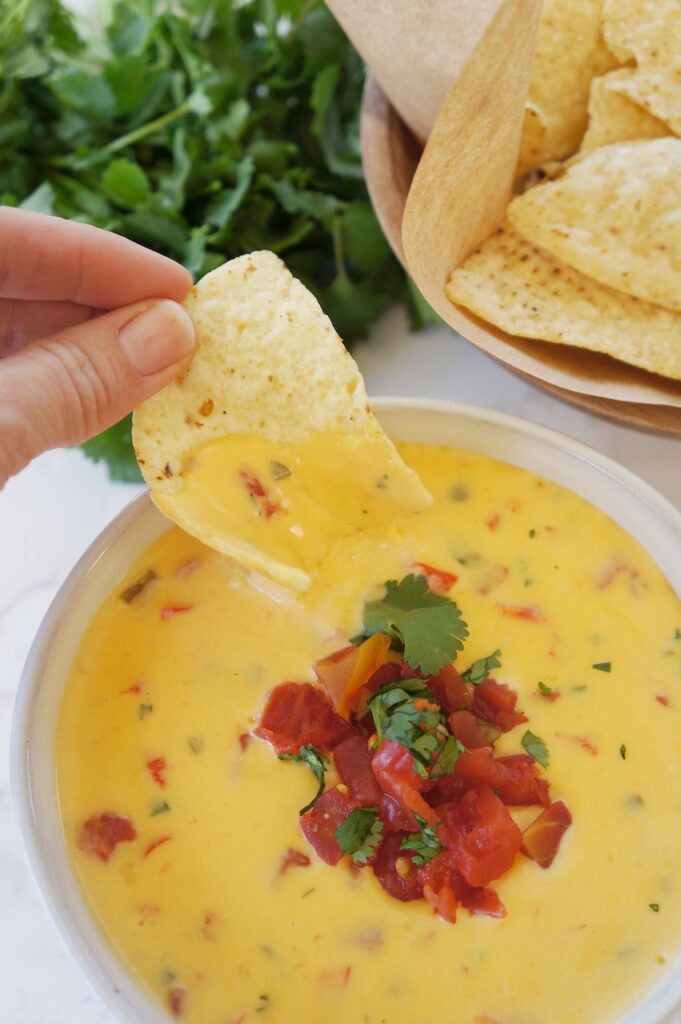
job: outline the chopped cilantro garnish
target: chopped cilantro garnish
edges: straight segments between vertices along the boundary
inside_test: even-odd
[[[611,662],[604,662],[602,663],[597,663],[592,665],[593,669],[609,673],[611,672]]]
[[[416,814],[414,815],[419,826],[419,832],[403,839],[400,845],[401,850],[415,851],[415,855],[411,859],[415,866],[419,867],[436,857],[445,847],[440,841],[437,835],[437,826],[427,826],[423,818]]]
[[[462,678],[477,686],[485,680],[493,669],[501,667],[500,657],[502,652],[498,649],[490,655],[477,660],[462,674]]]
[[[170,805],[165,801],[164,801],[157,804],[152,808],[151,813],[152,816],[156,816],[170,811]]]
[[[449,736],[442,747],[430,775],[430,779],[436,779],[452,773],[454,770],[460,754],[465,751],[465,747],[453,736]]]
[[[649,907],[653,912],[658,913],[660,908],[660,905],[656,903],[651,903],[650,902]]]
[[[531,530],[530,528],[528,535],[531,539],[535,538],[536,534],[536,530],[533,528]]]
[[[153,705],[149,704],[139,704],[139,716],[140,720],[144,719],[148,715],[153,712]]]
[[[675,629],[674,639],[679,640],[681,640],[681,628],[676,627],[678,628]]]
[[[335,838],[342,852],[352,856],[354,863],[366,864],[373,855],[382,838],[383,823],[378,816],[378,808],[356,808],[335,831]]]
[[[187,738],[187,743],[189,748],[193,754],[198,755],[202,751],[204,746],[204,742],[203,738],[196,736],[191,736]]]
[[[286,760],[304,763],[308,765],[316,779],[318,783],[318,787],[317,791],[310,802],[300,809],[299,814],[302,815],[312,808],[324,791],[325,785],[325,770],[326,766],[322,757],[312,744],[308,744],[300,747],[298,754],[285,754],[279,755],[279,760]]]
[[[432,695],[422,679],[401,680],[383,687],[372,697],[368,705],[379,740],[386,739],[400,744],[409,749],[421,766],[429,764],[441,744],[442,714],[435,704],[431,704]],[[425,778],[425,771],[415,764],[415,769]]]
[[[468,628],[456,603],[444,596],[430,592],[426,576],[409,574],[399,582],[392,580],[387,582],[384,598],[367,603],[364,610],[363,636],[370,636],[379,632],[390,634],[404,649],[404,656],[409,665],[431,676],[455,659],[457,652],[463,649],[463,641],[468,635]]]
[[[538,684],[538,688],[540,692],[544,696],[551,696],[555,692],[553,688],[544,683],[541,680]]]
[[[547,746],[542,739],[534,734],[528,729],[524,734],[521,740],[521,744],[528,754],[536,761],[544,767],[548,767],[549,763],[549,754]]]
[[[626,745],[622,744],[619,749],[619,751],[620,755],[623,760],[626,759]]]

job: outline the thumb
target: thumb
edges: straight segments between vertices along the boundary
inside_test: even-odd
[[[115,423],[142,401],[176,377],[186,364],[195,346],[194,326],[188,312],[171,300],[152,300],[124,307],[35,342],[0,360],[0,486],[38,454],[51,448],[78,443]]]

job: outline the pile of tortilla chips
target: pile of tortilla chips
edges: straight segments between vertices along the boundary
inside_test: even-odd
[[[513,335],[589,349],[675,380],[681,380],[681,19],[681,0],[545,0],[532,74],[517,170],[517,196],[509,203],[506,222],[453,272],[446,289],[450,300]]]

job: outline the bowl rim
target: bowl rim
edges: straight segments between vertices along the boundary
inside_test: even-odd
[[[104,528],[86,549],[63,581],[45,613],[31,646],[19,681],[12,720],[10,744],[10,791],[22,847],[43,904],[69,954],[105,1007],[118,1020],[126,1020],[121,1014],[133,1012],[135,1023],[147,1024],[112,981],[111,974],[95,951],[85,946],[74,916],[55,890],[49,863],[41,844],[41,834],[33,797],[31,762],[31,736],[33,716],[51,648],[73,595],[112,548],[123,533],[133,528],[151,505],[149,489],[137,495]],[[664,519],[678,533],[681,548],[681,510],[633,472],[591,446],[544,425],[517,416],[478,406],[442,400],[385,396],[369,400],[377,414],[403,411],[443,414],[494,425],[522,438],[535,440],[592,465],[603,475],[617,481],[646,505],[653,514]],[[645,1020],[662,1022],[665,1014],[678,1004],[678,997],[672,1002],[661,993],[657,1000],[658,1014]],[[115,956],[132,988],[143,991],[140,985]],[[102,934],[102,943],[112,948]],[[92,914],[82,897],[88,914]]]

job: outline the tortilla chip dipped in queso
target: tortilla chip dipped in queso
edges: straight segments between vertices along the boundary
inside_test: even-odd
[[[314,569],[336,539],[431,506],[432,499],[413,471],[407,468],[371,412],[360,372],[315,299],[273,253],[260,252],[236,258],[204,277],[184,301],[197,326],[198,350],[187,373],[143,404],[134,414],[133,436],[138,462],[156,505],[168,517],[207,545],[286,585],[305,590]]]

